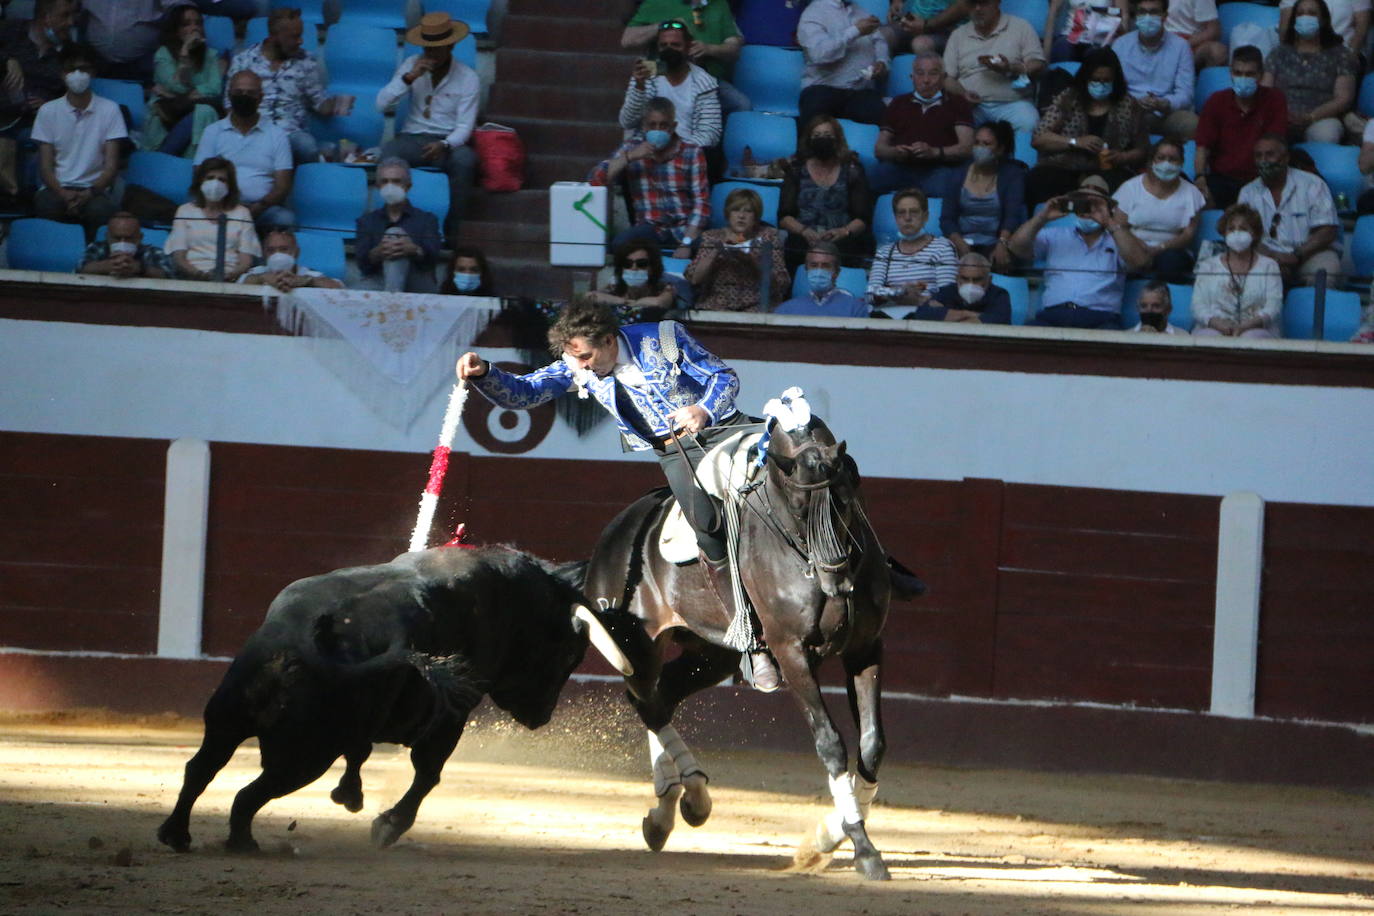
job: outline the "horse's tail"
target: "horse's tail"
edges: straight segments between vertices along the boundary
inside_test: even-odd
[[[660,517],[669,492],[666,488],[657,488],[634,502],[609,523],[599,539],[589,565],[585,591],[590,599],[611,607],[626,608],[643,575],[643,554],[649,534]]]

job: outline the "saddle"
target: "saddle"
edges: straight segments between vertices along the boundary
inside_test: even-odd
[[[695,472],[697,481],[708,494],[724,502],[728,493],[748,483],[755,473],[754,460],[757,445],[763,434],[756,431],[742,431],[732,435],[710,449],[702,459]],[[661,529],[658,547],[663,558],[678,565],[686,565],[698,559],[698,546],[692,526],[675,500],[671,500],[669,510]]]

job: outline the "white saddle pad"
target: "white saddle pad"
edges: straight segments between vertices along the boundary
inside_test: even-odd
[[[709,450],[696,468],[696,478],[706,492],[719,499],[724,499],[727,492],[746,484],[750,478],[749,449],[762,438],[761,432],[738,432]],[[680,506],[674,502],[662,527],[659,542],[659,550],[664,559],[682,565],[698,558],[698,548],[694,532]]]

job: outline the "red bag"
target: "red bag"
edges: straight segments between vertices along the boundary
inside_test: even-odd
[[[526,156],[524,145],[514,129],[488,121],[474,131],[473,141],[479,164],[481,186],[487,191],[519,191],[523,185]]]

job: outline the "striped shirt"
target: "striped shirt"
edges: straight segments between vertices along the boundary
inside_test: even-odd
[[[879,296],[895,296],[907,284],[921,282],[925,283],[927,293],[933,294],[935,290],[956,281],[958,255],[952,243],[944,237],[934,236],[924,247],[914,254],[908,255],[901,252],[896,241],[879,249],[870,271],[867,292],[870,302]]]
[[[661,73],[645,83],[645,89],[639,89],[634,78],[630,80],[619,115],[620,127],[638,135],[646,106],[649,100],[657,96],[670,99],[675,104],[678,136],[687,141],[701,147],[717,146],[722,138],[722,121],[717,80],[696,64],[689,64],[688,76],[682,83],[674,86]]]

